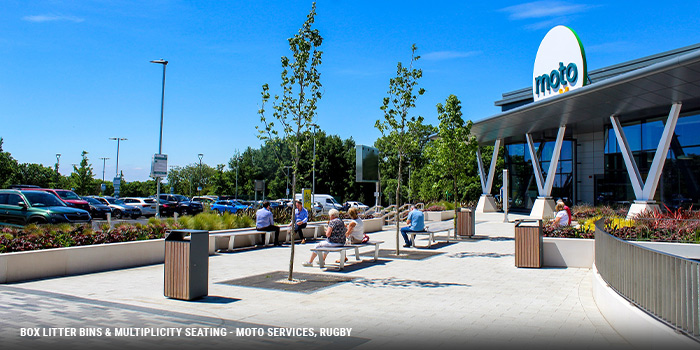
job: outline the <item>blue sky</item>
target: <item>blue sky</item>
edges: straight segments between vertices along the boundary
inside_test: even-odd
[[[102,157],[109,157],[105,168],[107,180],[115,176],[116,142],[109,137],[128,138],[120,146],[119,166],[127,181],[148,179],[151,156],[158,151],[162,68],[149,60],[168,59],[162,151],[169,156],[169,166],[199,163],[197,153],[204,153],[203,162],[211,166],[226,164],[235,151],[261,144],[256,137],[261,86],[268,82],[273,94],[279,92],[280,56],[289,55],[287,39],[296,33],[311,8],[311,1],[283,0],[253,1],[145,1],[115,0],[51,1],[0,0],[0,135],[4,140],[4,149],[21,162],[54,165],[56,153],[61,153],[60,172],[67,175],[85,149],[98,178],[102,178]],[[453,93],[462,101],[465,118],[477,120],[499,113],[493,103],[505,92],[529,86],[537,47],[548,30],[560,24],[573,28],[582,40],[591,70],[700,42],[700,4],[696,1],[554,1],[520,2],[319,0],[315,26],[324,38],[321,80],[325,90],[318,109],[318,124],[328,133],[354,139],[358,144],[371,144],[381,135],[373,126],[382,115],[380,106],[398,61],[409,61],[411,44],[415,43],[422,58],[416,65],[424,71],[420,84],[427,92],[418,99],[415,113],[437,126],[436,105]]]

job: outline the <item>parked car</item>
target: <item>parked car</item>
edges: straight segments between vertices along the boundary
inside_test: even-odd
[[[112,212],[112,217],[119,219],[124,218],[130,218],[135,219],[141,216],[141,212],[140,209],[127,205],[120,199],[108,196],[102,197],[90,196],[96,199],[107,205],[111,208]]]
[[[211,207],[212,211],[216,211],[220,214],[227,212],[232,213],[236,213],[241,210],[253,209],[252,207],[240,203],[236,201],[230,200],[225,200],[221,201],[217,201],[213,203]]]
[[[211,196],[207,195],[209,196],[198,196],[192,197],[192,201],[196,201],[201,203],[204,204],[208,204],[210,205],[219,200],[218,196]]]
[[[94,218],[107,218],[107,214],[111,214],[111,208],[107,205],[100,201],[94,198],[88,197],[81,197],[89,204],[89,209],[90,215]]]
[[[38,190],[48,192],[56,196],[68,206],[73,207],[84,210],[89,212],[90,208],[88,203],[74,192],[69,190],[59,189],[47,189],[43,188],[39,189],[31,188],[26,188],[29,190]]]
[[[345,202],[349,205],[349,208],[356,208],[359,212],[363,212],[369,209],[369,206],[357,201],[347,201],[349,202]]]
[[[121,198],[125,204],[133,207],[140,208],[141,214],[147,217],[151,217],[156,215],[156,207],[157,203],[155,198],[128,197],[124,197],[126,198]]]
[[[314,201],[320,203],[322,207],[322,213],[326,214],[332,209],[342,210],[342,205],[337,202],[334,197],[327,194],[314,194],[313,196]],[[295,199],[299,200],[303,199],[301,194],[296,194]]]
[[[92,218],[88,212],[77,208],[69,207],[55,195],[43,191],[29,190],[0,190],[0,222],[17,225],[38,224],[79,223],[90,222]]]
[[[180,215],[195,215],[203,211],[203,205],[199,202],[191,201],[186,197],[182,195],[176,194],[160,194],[160,199],[170,202],[174,206],[174,210]]]

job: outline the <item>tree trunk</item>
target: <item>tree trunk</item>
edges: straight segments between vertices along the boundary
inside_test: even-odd
[[[399,241],[400,229],[400,214],[399,210],[400,206],[400,193],[402,173],[402,164],[403,154],[399,153],[398,177],[396,193],[396,217],[395,215],[396,221],[396,256],[399,256],[400,252],[400,245]]]
[[[295,245],[294,232],[291,232],[291,242],[290,257],[288,278],[289,282],[293,280],[293,270],[295,254]],[[292,197],[293,201],[295,200],[296,188],[296,183],[297,171],[299,160],[298,156],[295,159],[295,164],[293,173],[292,184]],[[291,219],[293,224],[292,229],[296,229],[296,221],[294,215],[294,211],[296,207],[292,201],[292,215]],[[299,145],[295,145],[295,149],[298,155],[298,146]]]

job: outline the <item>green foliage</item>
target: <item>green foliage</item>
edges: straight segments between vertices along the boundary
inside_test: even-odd
[[[81,157],[80,167],[73,165],[73,172],[70,177],[77,194],[82,195],[94,195],[99,193],[99,183],[94,179],[94,175],[92,167],[87,157],[88,152],[82,150]]]
[[[13,158],[9,152],[4,152],[2,147],[4,139],[0,138],[0,184],[1,188],[5,188],[12,184],[18,167],[18,162]]]

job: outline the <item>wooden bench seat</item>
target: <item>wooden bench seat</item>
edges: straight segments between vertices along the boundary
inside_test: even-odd
[[[374,246],[374,256],[373,261],[378,261],[380,243],[381,245],[385,241],[373,241],[371,240],[365,243],[355,244],[347,244],[343,246],[329,247],[324,247],[314,248],[310,250],[317,253],[320,268],[324,268],[325,264],[324,258],[321,254],[326,254],[332,252],[340,252],[340,257],[339,270],[343,269],[345,264],[346,254],[347,250],[355,250],[355,256],[357,261],[361,261],[359,249],[362,247],[370,246]]]

